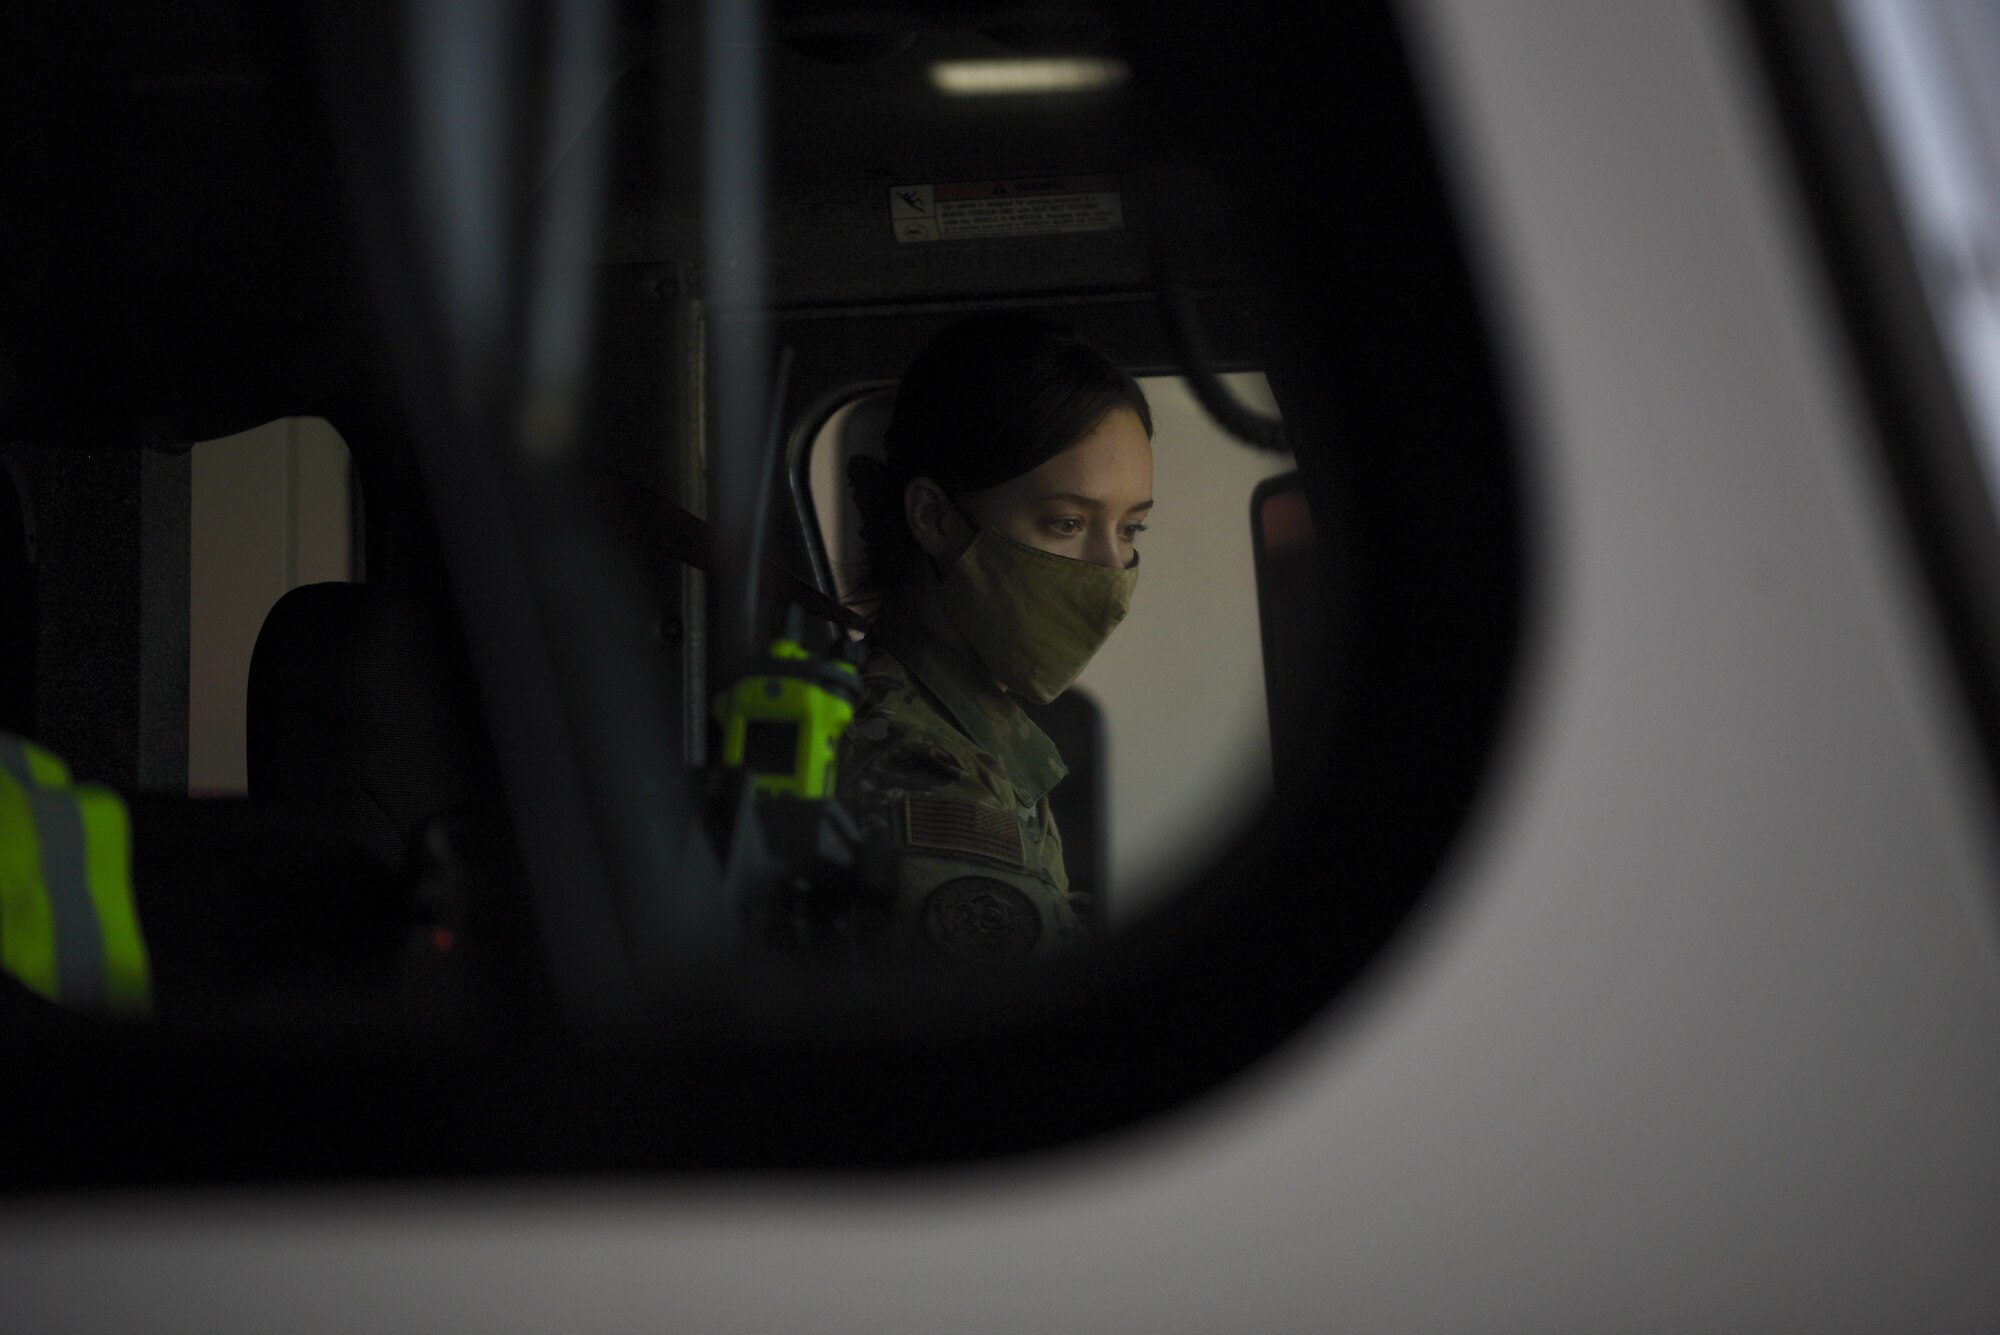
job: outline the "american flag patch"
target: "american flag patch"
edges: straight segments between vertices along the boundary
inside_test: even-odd
[[[912,850],[974,855],[1016,866],[1026,865],[1020,825],[1012,815],[983,805],[934,797],[910,796],[902,802],[904,845]]]

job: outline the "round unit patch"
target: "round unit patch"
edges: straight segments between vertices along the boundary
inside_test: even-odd
[[[949,958],[983,962],[1004,962],[1020,958],[1031,950],[1041,934],[1040,915],[1026,893],[1012,884],[988,877],[962,877],[939,885],[926,899],[923,915],[926,933],[933,946]]]

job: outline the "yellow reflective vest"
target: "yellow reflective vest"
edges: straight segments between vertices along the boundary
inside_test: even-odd
[[[67,1006],[116,1015],[144,1015],[151,1009],[150,969],[134,903],[129,815],[117,793],[95,785],[74,785],[65,762],[47,751],[10,734],[0,733],[0,969],[38,994]]]

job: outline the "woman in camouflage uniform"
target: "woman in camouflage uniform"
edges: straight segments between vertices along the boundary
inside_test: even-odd
[[[1136,538],[1152,505],[1151,415],[1143,393],[1132,378],[1062,327],[1017,314],[973,316],[946,329],[915,359],[899,388],[882,460],[857,456],[847,471],[863,520],[863,598],[879,606],[867,635],[863,701],[842,742],[837,793],[871,838],[870,878],[893,904],[894,938],[906,953],[998,962],[1057,954],[1083,941],[1047,796],[1066,771],[1052,743],[1022,711],[1017,697],[1046,703],[1068,687],[1124,615],[1137,580]]]

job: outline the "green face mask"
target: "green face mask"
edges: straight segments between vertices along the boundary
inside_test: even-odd
[[[996,681],[1006,689],[1038,703],[1048,703],[1072,684],[1128,611],[1137,579],[1137,559],[1123,570],[1063,557],[1012,540],[983,528],[945,575],[937,590],[940,606],[953,629],[964,638]]]

